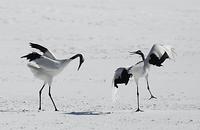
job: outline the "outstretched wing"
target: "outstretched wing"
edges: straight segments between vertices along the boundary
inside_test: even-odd
[[[149,53],[147,57],[148,58],[146,58],[149,63],[150,64],[155,65],[160,67],[161,65],[162,67],[162,63],[167,59],[174,59],[176,54],[174,48],[170,47],[172,46],[159,44],[154,44]]]
[[[59,65],[60,65],[59,61],[55,60],[52,59],[45,56],[43,56],[37,53],[38,52],[33,52],[31,53],[30,53],[26,55],[21,57],[22,58],[26,58],[26,59],[30,61],[28,62],[34,62],[41,68],[48,71],[53,71],[59,69]]]
[[[56,59],[54,55],[46,48],[38,44],[32,43],[30,43],[30,46],[33,48],[40,50],[42,53],[43,51],[43,55],[54,60]]]

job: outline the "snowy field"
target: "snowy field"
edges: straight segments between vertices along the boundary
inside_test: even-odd
[[[0,74],[0,130],[200,130],[200,87],[199,83],[200,73],[200,0],[194,0],[100,0],[0,0],[0,59],[1,63]],[[140,79],[140,94],[141,108],[145,111],[141,113],[136,113],[137,104],[136,99],[136,86],[133,79],[127,86],[121,85],[119,94],[120,98],[114,105],[111,99],[111,83],[115,69],[124,66],[130,66],[142,59],[138,56],[133,56],[129,55],[128,51],[135,51],[141,49],[146,55],[154,43],[163,43],[172,45],[176,50],[177,56],[175,61],[166,61],[162,68],[152,67],[149,78],[151,90],[158,99],[148,100],[150,96],[146,88],[146,84],[144,79]],[[55,78],[52,87],[52,95],[59,110],[55,113],[52,103],[48,96],[48,90],[47,86],[43,92],[42,111],[38,111],[38,94],[39,90],[42,86],[43,82],[33,77],[26,65],[26,60],[19,58],[32,50],[29,46],[28,42],[33,42],[41,44],[47,47],[55,54],[57,58],[68,58],[77,53],[81,53],[85,56],[85,61],[80,71],[76,71],[78,66],[78,60],[73,61],[62,73]]]

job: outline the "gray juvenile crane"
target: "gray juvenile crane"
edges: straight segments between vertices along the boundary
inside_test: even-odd
[[[49,86],[49,96],[54,106],[56,112],[57,111],[58,111],[51,95],[51,86],[54,76],[55,76],[61,72],[71,61],[79,57],[80,58],[80,62],[78,67],[78,71],[84,61],[82,54],[77,54],[71,57],[71,58],[60,60],[55,58],[55,56],[46,48],[38,44],[30,43],[30,45],[32,48],[39,49],[42,53],[43,51],[43,55],[38,54],[37,52],[33,52],[24,56],[20,57],[22,58],[26,58],[29,62],[33,62],[32,61],[36,63],[36,65],[28,63],[27,65],[30,69],[34,75],[36,77],[44,81],[44,83],[42,87],[39,92],[39,110],[41,110],[41,97],[42,91],[46,84],[50,85]]]
[[[145,77],[147,84],[147,88],[151,96],[150,99],[155,98],[156,98],[152,93],[150,89],[148,79],[148,75],[151,65],[154,65],[158,67],[162,66],[162,63],[167,59],[174,59],[175,54],[176,54],[174,50],[171,46],[167,45],[158,44],[154,44],[146,58],[145,57],[143,53],[139,50],[135,52],[130,52],[133,56],[133,54],[137,54],[141,56],[143,60],[130,67],[126,68],[122,67],[117,69],[115,72],[113,80],[114,85],[115,89],[113,92],[113,100],[115,100],[115,97],[117,92],[118,84],[123,84],[127,85],[129,78],[133,76],[135,80],[137,87],[137,107],[138,105],[136,112],[141,111],[139,104],[139,93],[138,82],[141,77]]]

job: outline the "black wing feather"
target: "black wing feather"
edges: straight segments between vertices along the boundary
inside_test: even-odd
[[[159,59],[154,53],[150,55],[150,58],[149,63],[153,65],[159,66]]]
[[[160,59],[154,54],[154,53],[150,55],[150,58],[149,63],[153,65],[155,65],[159,67],[163,65],[162,64],[168,57],[169,59],[169,55],[165,52]]]
[[[30,61],[28,62],[34,61],[32,60],[38,59],[42,56],[41,55],[35,52],[33,52],[31,53],[21,57],[22,58],[26,58],[26,59]]]
[[[114,85],[117,89],[118,88],[117,84],[123,84],[123,82],[126,86],[128,84],[129,80],[129,78],[133,75],[129,74],[128,75],[128,70],[125,68],[118,68],[115,72],[114,81]]]
[[[161,65],[168,57],[169,59],[169,55],[165,52],[160,59],[159,62]]]
[[[42,52],[44,53],[48,51],[48,49],[38,44],[32,43],[30,43],[30,46],[33,48],[38,49]]]

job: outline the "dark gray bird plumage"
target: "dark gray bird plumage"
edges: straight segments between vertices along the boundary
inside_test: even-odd
[[[121,68],[123,67],[119,68],[115,71],[114,78],[114,85],[117,89],[118,87],[117,83],[118,84],[123,84],[127,85],[129,81],[129,79],[132,75],[128,73],[128,69],[126,68]]]
[[[21,57],[22,58],[26,58],[26,59],[30,61],[28,62],[34,61],[32,60],[38,59],[42,56],[36,52],[31,52],[33,53],[30,53],[26,55]]]
[[[161,64],[168,58],[169,58],[168,54],[165,52],[160,59],[154,54],[154,53],[150,55],[150,58],[149,63],[153,65],[155,65],[159,67],[163,65]]]
[[[30,46],[33,48],[38,49],[42,52],[44,53],[48,51],[48,49],[38,44],[32,43],[30,41]]]

